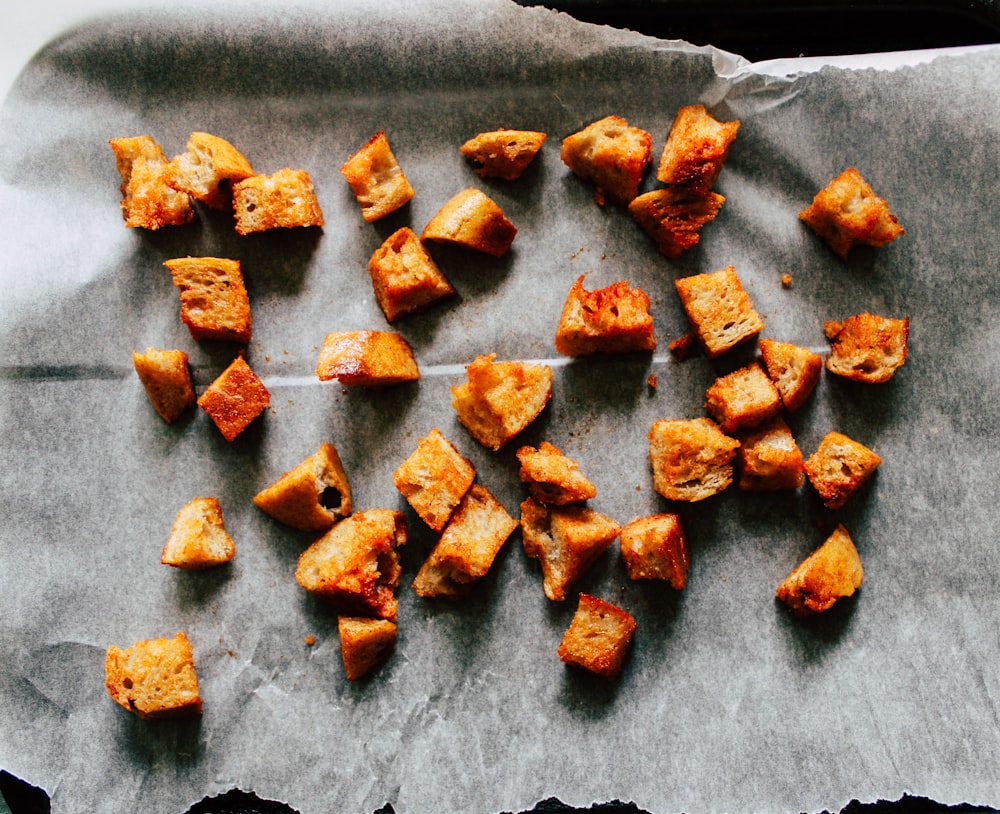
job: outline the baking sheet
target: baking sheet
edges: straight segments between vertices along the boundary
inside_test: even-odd
[[[1000,804],[995,509],[998,299],[995,204],[1000,49],[984,48],[897,68],[764,74],[733,55],[581,24],[559,14],[490,2],[299,5],[279,13],[254,7],[109,17],[67,33],[31,62],[0,111],[0,234],[3,238],[0,393],[2,662],[0,767],[50,791],[54,811],[182,810],[206,795],[241,787],[304,811],[518,811],[552,795],[574,806],[621,798],[650,811],[816,811],[910,792],[948,803]],[[674,361],[665,345],[689,329],[672,287],[676,277],[735,265],[766,323],[764,335],[824,350],[823,321],[862,311],[912,317],[911,358],[890,384],[872,388],[827,378],[791,424],[806,455],[834,428],[872,446],[885,460],[873,482],[838,513],[824,512],[812,492],[754,496],[731,490],[700,505],[670,506],[653,492],[645,435],[656,418],[698,416],[713,377],[753,355]],[[576,459],[599,488],[592,507],[622,522],[653,511],[679,509],[692,543],[692,571],[685,591],[629,582],[615,547],[577,587],[630,609],[639,625],[628,667],[613,686],[566,669],[554,654],[576,602],[550,603],[516,533],[475,595],[460,604],[418,599],[408,585],[434,540],[392,486],[392,472],[431,427],[439,427],[476,465],[480,479],[515,515],[522,496],[515,447],[548,439]],[[326,441],[338,447],[360,508],[401,508],[409,519],[396,653],[372,679],[352,685],[343,677],[333,612],[294,583],[296,557],[311,540],[262,516],[249,498]],[[699,102],[743,124],[717,188],[728,200],[696,249],[670,263],[620,209],[600,206],[558,159],[560,138],[611,112],[652,132],[657,156],[678,106]],[[366,260],[394,227],[422,227],[450,196],[469,185],[487,190],[520,229],[510,255],[498,260],[434,248],[460,298],[396,326],[415,347],[422,381],[376,393],[317,382],[315,355],[327,331],[388,327],[372,295]],[[231,139],[262,173],[292,165],[313,174],[326,228],[237,237],[230,217],[201,209],[196,224],[149,233],[124,228],[110,137],[150,133],[173,156],[195,129]],[[230,445],[199,410],[169,428],[151,410],[131,367],[131,351],[153,345],[187,350],[199,391],[223,369],[237,349],[193,341],[179,320],[177,294],[161,262],[190,253],[240,258],[251,296],[255,332],[246,357],[274,394],[270,410]],[[553,364],[554,399],[538,421],[499,454],[480,448],[454,419],[449,392],[477,353]],[[192,638],[206,710],[199,721],[144,723],[115,706],[104,689],[104,650],[180,630]],[[654,355],[569,361],[556,357],[552,338],[566,292],[581,273],[592,288],[623,278],[649,292],[660,346]],[[849,164],[860,168],[908,231],[893,245],[839,261],[795,217],[816,191]],[[796,622],[772,599],[775,586],[837,520],[855,537],[867,572],[860,595],[813,622]],[[178,573],[158,563],[175,512],[195,495],[218,496],[239,552],[231,566],[201,574]],[[383,129],[418,195],[405,209],[380,224],[365,224],[338,166],[376,130]],[[551,135],[534,167],[517,183],[481,182],[457,152],[464,138],[498,126],[540,129]]]

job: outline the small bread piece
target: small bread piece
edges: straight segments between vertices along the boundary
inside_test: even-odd
[[[758,341],[763,363],[768,374],[778,390],[785,410],[793,412],[801,408],[814,390],[820,378],[823,367],[823,360],[821,355],[810,350],[790,343],[765,338]]]
[[[558,654],[561,661],[567,664],[585,669],[609,681],[613,681],[619,676],[636,629],[635,619],[626,611],[606,601],[585,593],[580,593],[577,610],[558,648]]]
[[[478,175],[483,178],[497,178],[510,181],[518,179],[538,153],[547,137],[545,133],[534,131],[506,129],[500,129],[495,131],[481,133],[464,143],[460,149],[461,154],[470,161]]]
[[[521,503],[522,540],[525,552],[531,558],[539,560],[543,577],[543,589],[548,599],[559,602],[565,599],[569,587],[579,579],[613,543],[620,533],[620,525],[612,519],[589,508],[578,505],[562,506],[547,506],[530,497]]]
[[[195,404],[196,398],[190,372],[188,355],[180,350],[162,350],[150,347],[143,353],[133,351],[133,364],[139,379],[142,384],[150,403],[163,420],[169,424],[175,422],[184,412]]]
[[[398,635],[397,624],[386,619],[376,619],[365,617],[339,616],[338,621],[338,628],[342,658],[347,679],[354,682],[363,678],[387,659],[396,644]]]
[[[248,293],[245,287],[240,261],[213,257],[188,257],[168,260],[163,263],[170,271],[174,284],[178,288],[181,306],[180,317],[195,340],[215,340],[248,343],[252,334],[252,320]]]
[[[904,364],[908,354],[909,318],[895,319],[862,313],[849,317],[842,322],[830,321],[825,322],[825,333],[831,344],[831,351],[826,362],[827,369],[834,374],[855,381],[870,383],[883,383],[891,379],[898,368]]]
[[[763,328],[763,324],[732,265],[717,272],[694,275],[678,279],[675,283],[682,305],[708,357],[715,358],[736,346],[758,335]]]
[[[654,422],[649,433],[650,457],[656,491],[666,499],[689,502],[699,501],[719,493],[729,486],[733,477],[732,463],[740,443],[723,433],[715,422],[708,418],[661,420]]]
[[[652,159],[652,136],[644,130],[629,125],[625,119],[616,115],[610,115],[593,123],[562,140],[561,159],[578,177],[595,185],[594,201],[603,206],[606,199],[616,204],[626,205],[636,197],[641,180]]]
[[[525,484],[530,495],[543,504],[560,506],[585,501],[596,496],[596,487],[580,470],[577,462],[566,456],[550,442],[542,441],[537,450],[530,446],[523,446],[516,453],[521,466],[519,473],[520,480]]]
[[[419,439],[417,447],[405,461],[395,470],[393,478],[394,485],[424,522],[434,531],[439,532],[444,528],[458,504],[474,482],[476,474],[475,468],[437,428],[432,428],[425,438]]]
[[[107,690],[116,703],[143,719],[159,719],[195,716],[202,714],[202,705],[191,645],[184,632],[178,632],[174,638],[162,638],[139,641],[124,650],[113,645],[107,649],[105,665]]]
[[[388,321],[392,323],[407,315],[424,310],[440,300],[455,295],[456,291],[426,250],[415,233],[408,227],[402,227],[387,238],[373,254],[369,262],[369,270],[376,298]]]
[[[401,576],[398,549],[408,541],[405,517],[401,512],[384,509],[373,509],[352,514],[335,525],[301,554],[296,572],[296,580],[304,590],[329,601],[344,614],[369,614],[395,622],[398,610],[398,601],[395,594]]]
[[[747,491],[768,491],[791,490],[799,488],[803,482],[803,456],[789,428],[783,419],[779,416],[762,426],[738,435],[741,443],[738,455],[739,473],[738,488]]]
[[[740,121],[721,123],[710,114],[702,104],[683,106],[678,110],[661,154],[657,171],[657,179],[666,184],[683,186],[693,193],[704,195],[712,189],[725,162],[740,125]]]
[[[248,425],[267,408],[270,402],[270,393],[246,362],[241,353],[200,396],[197,403],[212,419],[227,441],[232,441],[245,430]]]
[[[193,220],[195,213],[191,198],[186,193],[177,191],[167,183],[167,171],[168,161],[160,145],[149,135],[131,137],[113,138],[109,143],[116,157],[117,168],[121,177],[122,213],[127,227],[156,230],[164,226],[188,224]]]
[[[851,596],[863,584],[864,574],[860,557],[851,538],[843,525],[838,525],[824,543],[795,568],[776,590],[776,597],[787,605],[795,616],[804,617],[829,610],[839,598]]]
[[[550,366],[511,361],[495,362],[495,354],[477,356],[466,368],[468,382],[452,387],[452,404],[459,420],[476,440],[489,449],[498,450],[525,428],[542,412],[552,395],[552,372]]]
[[[415,193],[393,153],[383,130],[379,130],[371,136],[367,143],[344,162],[340,170],[347,180],[361,209],[362,218],[367,222],[373,222],[397,210],[412,199]]]
[[[679,590],[685,588],[690,562],[689,548],[679,515],[671,513],[660,513],[632,520],[621,529],[620,546],[628,575],[632,580],[657,579],[669,582],[674,589]]]
[[[822,440],[818,448],[804,463],[804,469],[807,477],[828,509],[839,509],[845,504],[849,497],[871,477],[882,462],[880,456],[864,445],[838,432],[830,432]]]
[[[850,167],[840,174],[825,188],[818,192],[810,206],[800,212],[799,217],[811,227],[841,259],[846,260],[851,249],[858,243],[880,248],[906,233],[890,210],[886,201],[877,195],[856,168]]]
[[[569,291],[555,335],[555,348],[563,355],[576,356],[602,352],[641,352],[655,350],[654,322],[650,313],[650,299],[643,290],[630,287],[626,281],[619,281],[601,289],[588,292],[583,285],[584,277],[580,276]]]
[[[212,497],[198,497],[191,500],[180,509],[173,524],[171,533],[162,551],[160,563],[188,570],[199,570],[223,564],[232,560],[235,555],[235,544],[225,527],[220,501]]]
[[[389,332],[364,330],[362,331],[338,332],[327,334],[319,353],[316,372],[321,381],[337,380],[343,385],[379,388],[420,379],[418,366],[410,346],[400,334]]]
[[[497,257],[504,255],[509,249],[517,233],[517,228],[506,217],[498,204],[478,189],[468,188],[451,198],[426,225],[421,235],[421,240],[452,244]]]
[[[695,194],[681,186],[655,190],[639,195],[630,202],[628,208],[632,217],[646,233],[655,241],[660,252],[670,259],[676,259],[699,242],[701,228],[716,217],[725,201],[723,196],[713,192]]]
[[[253,502],[268,515],[282,523],[297,529],[314,532],[327,530],[340,519],[351,514],[352,508],[351,487],[336,448],[328,442],[323,442],[315,454],[311,455],[254,496]]]
[[[232,184],[243,180],[255,174],[251,164],[246,157],[229,142],[217,136],[204,132],[192,132],[188,140],[185,153],[175,156],[166,168],[165,181],[176,190],[186,193],[195,199],[214,209],[227,210],[232,206]]]
[[[723,433],[730,433],[738,429],[755,427],[778,415],[783,407],[778,391],[760,363],[755,362],[717,378],[706,392],[705,410],[717,421]]]
[[[280,228],[320,227],[324,226],[324,219],[309,172],[285,168],[270,175],[254,175],[239,182],[233,186],[233,203],[235,214],[235,229],[238,234],[243,235]]]

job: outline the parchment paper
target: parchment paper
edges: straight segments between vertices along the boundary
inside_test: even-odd
[[[651,812],[814,811],[911,793],[950,803],[1000,804],[997,504],[998,300],[996,207],[1000,50],[991,47],[893,70],[824,70],[780,77],[761,73],[733,55],[576,23],[567,17],[495,0],[218,9],[100,19],[59,39],[29,64],[0,113],[0,234],[3,238],[0,393],[2,664],[0,668],[0,766],[49,791],[55,812],[180,811],[203,796],[238,787],[312,811],[517,811],[551,795],[575,806],[619,798]],[[671,506],[653,492],[646,433],[656,418],[702,416],[705,390],[717,375],[753,357],[753,346],[720,360],[674,361],[665,346],[689,329],[672,285],[678,276],[735,266],[766,324],[763,335],[826,350],[822,322],[865,311],[912,319],[910,358],[890,384],[865,387],[826,377],[791,425],[806,456],[834,428],[874,448],[885,460],[874,479],[838,513],[824,511],[812,490],[757,496],[732,489],[702,504]],[[693,547],[686,589],[628,581],[616,545],[576,587],[630,609],[639,627],[625,672],[614,685],[562,666],[555,652],[577,602],[550,603],[516,532],[473,597],[458,604],[417,599],[409,583],[435,540],[392,486],[392,472],[434,426],[476,464],[479,478],[516,516],[522,498],[515,449],[547,439],[575,459],[599,488],[590,506],[622,522],[653,511],[679,510]],[[333,611],[294,583],[295,560],[311,539],[263,516],[250,497],[326,441],[336,444],[352,481],[356,508],[401,508],[409,520],[396,652],[367,682],[344,679]],[[600,206],[558,159],[561,138],[612,112],[651,132],[657,156],[678,106],[698,102],[743,125],[716,188],[728,199],[696,249],[670,263],[620,208]],[[375,393],[317,381],[315,355],[327,331],[388,327],[373,297],[366,261],[391,230],[407,223],[418,231],[450,196],[471,185],[488,191],[519,229],[512,251],[500,260],[433,248],[460,298],[395,326],[413,344],[422,373],[420,382]],[[201,209],[194,225],[149,232],[124,228],[110,137],[148,133],[174,156],[196,129],[232,140],[262,173],[288,166],[312,173],[327,226],[238,238],[230,216]],[[164,259],[201,254],[241,259],[251,297],[255,330],[246,357],[274,394],[271,408],[230,445],[199,409],[169,427],[152,411],[131,366],[131,352],[151,345],[188,351],[200,392],[239,349],[190,339]],[[482,449],[455,420],[449,391],[478,353],[553,364],[554,398],[536,423],[499,454]],[[104,650],[181,630],[192,639],[205,707],[201,720],[145,723],[113,704],[104,687]],[[649,292],[660,346],[653,356],[559,359],[552,342],[563,300],[579,274],[591,289],[623,278]],[[840,262],[796,215],[844,167],[857,166],[903,223],[906,237]],[[855,537],[867,574],[859,595],[812,622],[795,621],[772,597],[776,586],[837,521]],[[203,573],[176,572],[158,561],[177,509],[196,495],[218,496],[238,552],[232,565]],[[406,208],[380,224],[365,224],[338,166],[380,128],[418,193]],[[481,182],[457,151],[466,137],[501,126],[544,130],[550,136],[534,167],[516,183]]]

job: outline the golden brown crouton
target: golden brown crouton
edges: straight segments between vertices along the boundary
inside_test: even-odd
[[[291,527],[305,531],[325,531],[341,518],[350,515],[352,510],[352,499],[351,488],[338,452],[332,444],[323,442],[315,454],[311,455],[253,497],[253,503],[273,518]]]
[[[426,524],[435,531],[439,532],[444,528],[455,509],[474,481],[476,474],[475,468],[437,428],[433,428],[426,437],[419,440],[416,450],[394,471],[393,481],[397,489]]]
[[[789,428],[783,419],[779,416],[762,426],[740,434],[739,439],[741,443],[738,456],[740,474],[738,485],[740,489],[748,491],[771,491],[796,489],[803,484],[803,456]]]
[[[578,177],[595,185],[594,200],[602,206],[606,199],[616,204],[626,205],[636,197],[641,180],[652,159],[652,139],[649,133],[637,127],[630,126],[624,118],[610,114],[562,140],[561,159]]]
[[[188,355],[180,350],[161,350],[150,347],[143,353],[133,352],[133,364],[150,403],[167,424],[175,422],[182,414],[196,402],[188,361]]]
[[[496,131],[481,133],[464,143],[460,149],[461,154],[470,161],[478,175],[483,178],[497,178],[505,180],[517,180],[533,160],[547,138],[547,134],[534,131],[501,129]]]
[[[270,175],[255,175],[236,183],[233,188],[233,203],[236,221],[235,227],[238,234],[243,235],[280,228],[324,226],[324,219],[309,172],[284,168]]]
[[[716,217],[725,201],[724,197],[716,193],[696,194],[682,187],[671,187],[651,191],[638,196],[631,201],[628,207],[632,217],[646,233],[655,241],[660,252],[670,259],[677,259],[685,251],[698,244],[702,227]]]
[[[187,151],[173,158],[166,168],[165,181],[172,187],[215,209],[228,210],[232,202],[232,184],[254,175],[254,170],[245,156],[226,140],[205,132],[192,132],[186,146]]]
[[[854,543],[843,525],[839,525],[824,543],[795,568],[776,590],[776,597],[787,605],[794,615],[801,617],[826,611],[835,604],[839,598],[851,596],[862,585],[864,576],[861,560]]]
[[[584,355],[599,352],[637,352],[654,350],[656,346],[653,320],[649,311],[650,299],[643,290],[630,287],[626,281],[619,281],[602,289],[587,291],[583,285],[584,276],[580,276],[570,290],[563,308],[555,336],[555,347],[559,353],[570,356]]]
[[[706,417],[687,420],[676,419],[655,421],[649,433],[650,457],[656,491],[666,499],[691,502],[700,501],[721,492],[731,484],[733,475],[732,461],[739,446],[738,441],[724,434],[712,420]]]
[[[565,505],[570,503],[583,502],[596,496],[596,487],[580,470],[578,464],[549,442],[542,441],[538,449],[528,446],[521,447],[517,452],[517,457],[521,465],[519,473],[520,480],[525,483],[529,493],[539,502],[550,505]]]
[[[366,331],[335,332],[328,334],[319,353],[316,371],[318,378],[323,381],[336,380],[345,385],[379,388],[420,379],[419,369],[411,348],[400,334],[389,332],[364,330]]]
[[[181,306],[180,317],[195,340],[215,340],[248,343],[252,333],[252,322],[249,298],[244,282],[240,261],[213,257],[188,257],[168,260],[163,264],[170,270],[174,284],[178,288]]]
[[[408,227],[402,227],[387,238],[371,257],[369,263],[369,270],[376,298],[387,319],[391,323],[407,315],[424,310],[440,300],[455,295],[455,289],[440,270],[415,233]]]
[[[339,616],[338,624],[341,652],[347,679],[351,681],[360,680],[388,658],[396,643],[398,634],[397,625],[393,622],[385,619]]]
[[[564,663],[585,669],[609,681],[615,680],[620,673],[636,629],[636,623],[632,615],[617,606],[585,593],[581,593],[577,610],[558,648],[559,659]]]
[[[161,147],[149,135],[111,139],[109,143],[116,157],[117,168],[121,176],[121,207],[126,226],[156,230],[164,226],[187,224],[193,220],[195,213],[191,199],[186,193],[177,191],[167,183],[166,176],[168,161]]]
[[[185,634],[180,631],[173,639],[163,638],[139,641],[125,650],[113,645],[108,648],[106,655],[106,687],[115,702],[144,719],[174,718],[201,715],[202,705],[191,645]]]
[[[712,189],[725,162],[740,125],[740,121],[722,123],[709,114],[704,106],[699,104],[681,107],[677,113],[660,158],[656,178],[665,184],[680,185],[697,194],[706,194]]]
[[[756,336],[763,328],[763,324],[732,265],[717,272],[694,275],[678,279],[674,282],[684,310],[709,358],[715,358],[739,344]]]
[[[814,390],[820,378],[823,366],[822,356],[806,348],[765,338],[758,341],[763,363],[769,376],[774,383],[781,397],[784,408],[790,412],[800,409]]]
[[[782,404],[778,391],[762,366],[757,361],[717,378],[706,392],[705,410],[717,421],[723,433],[730,433],[740,428],[754,427],[779,414]]]
[[[846,259],[852,247],[858,243],[880,248],[906,233],[890,210],[886,201],[875,194],[873,190],[855,167],[847,169],[816,194],[811,204],[798,215],[820,236],[839,257]]]
[[[373,222],[397,210],[413,198],[415,192],[393,153],[383,130],[374,133],[367,143],[344,162],[340,170],[347,180],[361,209],[363,219],[367,222]]]
[[[816,451],[806,460],[804,467],[806,475],[828,509],[840,509],[850,496],[869,479],[881,463],[881,457],[866,446],[838,432],[830,432],[822,440]]]
[[[397,549],[407,542],[406,520],[401,512],[383,509],[374,509],[353,514],[335,525],[300,555],[295,579],[306,591],[330,601],[337,609],[347,614],[371,614],[394,621],[397,615],[398,603],[395,593],[401,574]]]
[[[504,255],[509,249],[517,233],[517,228],[506,217],[498,204],[478,189],[470,188],[459,193],[449,200],[426,225],[421,235],[421,240],[445,243],[459,246],[497,257]]]
[[[832,373],[856,381],[871,383],[883,383],[892,378],[897,369],[903,365],[908,355],[909,317],[898,319],[889,318],[863,313],[849,317],[841,322],[829,321],[825,323],[825,333],[831,344],[831,352],[827,358],[826,367]]]
[[[635,519],[621,528],[620,547],[629,577],[633,580],[646,579],[656,579],[668,581],[674,589],[680,590],[685,587],[690,563],[689,547],[679,515],[671,513],[660,513]]]
[[[235,555],[235,544],[225,528],[221,506],[217,498],[199,497],[191,500],[180,509],[173,524],[170,536],[162,551],[160,563],[188,570],[198,570],[222,564],[231,561]]]
[[[258,416],[266,409],[270,402],[270,393],[240,354],[202,394],[197,403],[212,419],[227,441],[233,441]]]
[[[495,354],[479,356],[466,367],[468,381],[452,388],[452,404],[459,420],[476,440],[486,447],[496,451],[529,425],[541,412],[551,397],[552,375],[551,367],[512,361],[495,362]]]

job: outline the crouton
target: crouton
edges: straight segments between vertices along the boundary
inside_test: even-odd
[[[863,583],[864,573],[860,557],[853,541],[843,525],[838,525],[824,543],[795,568],[776,590],[776,598],[785,603],[795,616],[804,617],[829,610],[840,598],[852,596]]]
[[[661,420],[654,422],[649,433],[650,457],[656,491],[666,499],[689,502],[696,502],[720,493],[731,484],[733,477],[733,460],[739,445],[738,441],[724,434],[712,420],[707,418]]]
[[[871,477],[882,462],[880,456],[864,445],[838,432],[830,432],[822,440],[818,448],[803,464],[806,476],[819,495],[827,509],[839,509]]]
[[[219,565],[231,561],[235,555],[235,544],[225,527],[220,501],[212,497],[198,497],[191,500],[180,509],[173,524],[170,535],[162,550],[160,563],[187,570],[198,570]]]
[[[415,193],[391,149],[383,129],[371,136],[367,143],[344,162],[340,170],[347,180],[361,209],[362,218],[367,222],[374,222],[397,210],[411,200]]]
[[[895,319],[863,313],[849,317],[842,322],[830,321],[825,322],[825,333],[831,344],[831,352],[827,358],[826,366],[829,371],[839,376],[855,381],[870,383],[883,383],[891,379],[898,368],[904,364],[908,356],[909,318]]]
[[[738,439],[741,443],[737,458],[739,473],[738,488],[747,491],[768,491],[791,490],[799,488],[803,482],[803,456],[788,426],[781,417],[777,416],[762,426],[739,434]]]
[[[517,233],[517,228],[506,217],[498,204],[478,189],[468,188],[451,198],[426,225],[421,235],[421,240],[455,245],[497,257],[503,256],[510,248]]]
[[[530,495],[543,504],[552,505],[563,505],[585,501],[596,496],[596,487],[580,470],[577,462],[563,454],[559,449],[549,442],[543,441],[537,449],[530,446],[523,446],[517,452],[517,457],[521,465],[519,472],[520,480],[525,484]]]
[[[755,427],[779,414],[782,404],[778,391],[761,364],[755,362],[717,378],[706,392],[705,408],[716,421],[724,433],[730,433],[741,428]]]
[[[810,350],[790,343],[765,338],[758,341],[762,360],[768,375],[774,383],[780,395],[785,410],[793,412],[801,408],[815,389],[823,370],[823,360],[821,355]]]
[[[235,229],[238,234],[243,235],[280,228],[319,227],[324,226],[324,219],[309,172],[284,168],[270,175],[255,175],[238,182],[233,187],[233,203],[235,214]]]
[[[701,195],[708,193],[714,185],[728,156],[732,143],[736,137],[740,124],[739,120],[724,123],[717,120],[700,104],[681,107],[675,117],[660,157],[657,172],[657,179],[665,184],[682,185],[692,192]]]
[[[150,403],[163,420],[169,424],[173,423],[196,402],[188,361],[188,355],[180,350],[162,350],[150,347],[143,353],[133,352],[133,365]]]
[[[385,619],[341,616],[337,618],[342,658],[347,679],[353,682],[362,679],[387,659],[397,642],[398,632],[396,623]]]
[[[190,196],[171,187],[166,180],[168,161],[160,145],[149,135],[131,137],[113,138],[109,143],[115,155],[117,168],[121,177],[121,209],[127,227],[157,230],[164,226],[183,225],[191,222],[196,214]]]
[[[702,195],[693,193],[681,187],[671,187],[651,191],[637,196],[628,205],[629,213],[642,229],[657,245],[660,252],[670,259],[676,260],[687,250],[698,244],[702,227],[716,217],[725,201],[723,196],[713,192]]]
[[[352,497],[350,484],[337,450],[331,443],[323,442],[315,454],[308,457],[253,497],[253,503],[274,519],[296,529],[313,532],[325,531],[340,519],[352,513]]]
[[[717,272],[689,276],[675,280],[675,285],[687,316],[709,358],[715,358],[738,345],[758,335],[763,328],[763,324],[732,265]]]
[[[579,596],[578,608],[558,648],[559,659],[564,663],[587,670],[609,681],[616,680],[621,671],[636,629],[635,618],[626,611],[606,601],[582,592]]]
[[[410,346],[400,334],[389,332],[364,330],[331,333],[326,336],[319,353],[316,372],[321,381],[337,380],[344,385],[380,388],[420,379],[418,366]]]
[[[547,134],[534,131],[501,129],[495,131],[481,133],[464,143],[460,149],[461,154],[471,163],[476,173],[483,178],[497,178],[510,181],[517,180],[533,160],[547,138]]]
[[[408,227],[402,227],[387,238],[373,254],[369,262],[369,270],[376,299],[388,321],[392,323],[405,316],[425,310],[440,300],[455,295],[455,289],[440,270],[415,233]]]
[[[245,287],[240,261],[213,257],[188,257],[168,260],[164,264],[170,271],[174,284],[178,288],[181,307],[180,317],[194,339],[228,341],[248,343],[252,334],[252,320],[248,293]]]
[[[659,513],[635,519],[623,526],[620,536],[620,548],[628,575],[632,580],[655,579],[669,582],[674,589],[679,590],[685,588],[690,562],[690,554],[687,540],[679,515],[672,513]]]
[[[434,531],[439,532],[444,528],[458,504],[472,485],[476,475],[475,468],[437,428],[432,428],[426,436],[418,441],[417,447],[410,455],[394,472],[393,481],[395,486],[422,520]]]
[[[607,200],[620,205],[626,205],[636,197],[642,178],[652,160],[652,138],[649,133],[637,127],[630,126],[623,117],[610,114],[562,140],[561,160],[578,177],[595,185],[594,199],[601,206]]]
[[[571,356],[585,355],[600,352],[632,352],[653,351],[656,346],[653,320],[649,310],[651,300],[643,290],[630,287],[626,281],[619,281],[602,289],[587,291],[583,285],[584,276],[580,276],[571,288],[564,305],[555,335],[555,347],[560,354]]]
[[[197,403],[211,418],[227,441],[232,441],[244,431],[248,425],[268,407],[270,402],[270,393],[240,354],[209,386],[198,399]]]
[[[251,164],[246,157],[229,142],[217,136],[204,132],[192,132],[186,145],[186,152],[174,157],[166,167],[165,182],[178,191],[186,193],[196,200],[214,209],[229,210],[232,204],[232,184],[243,180],[255,174]]]
[[[202,714],[202,704],[191,644],[183,632],[178,632],[174,638],[162,638],[138,641],[130,647],[121,649],[113,645],[107,649],[105,664],[107,689],[114,701],[139,717],[147,720],[196,716]]]

